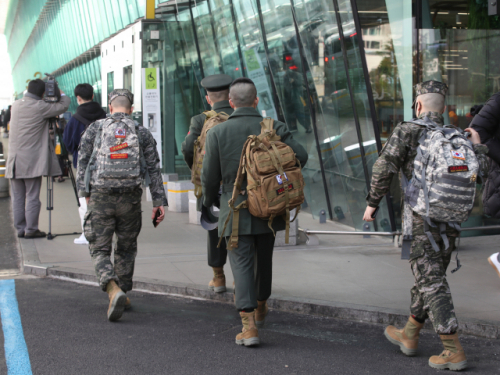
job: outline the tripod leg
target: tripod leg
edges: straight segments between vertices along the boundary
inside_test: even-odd
[[[51,233],[51,213],[53,209],[53,183],[52,178],[51,176],[47,176],[47,209],[49,212],[49,227],[47,237],[48,240],[52,240],[54,237]]]

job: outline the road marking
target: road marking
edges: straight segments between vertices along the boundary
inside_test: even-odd
[[[15,281],[11,279],[9,280],[0,280],[0,314],[4,337],[4,348],[7,367],[8,371],[8,375],[31,375],[32,373],[27,346],[25,340],[22,327],[15,290]]]

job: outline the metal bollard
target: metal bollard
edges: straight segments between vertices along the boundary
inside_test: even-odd
[[[363,225],[363,229],[366,233],[367,232],[371,231],[371,228],[370,224],[366,223]],[[363,235],[363,238],[371,238],[371,236],[369,235]]]
[[[327,219],[326,221],[326,210],[320,210],[319,215],[319,220],[320,224],[326,223]]]
[[[6,168],[4,167],[0,167],[0,197],[8,197],[9,195],[9,181],[5,177]]]

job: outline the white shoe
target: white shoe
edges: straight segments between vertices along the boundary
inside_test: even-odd
[[[495,253],[488,258],[488,261],[491,265],[496,271],[500,278],[500,263],[498,260],[498,254],[500,253]]]
[[[76,244],[80,244],[85,245],[89,244],[89,243],[85,237],[83,233],[82,233],[80,237],[75,239],[74,242]]]

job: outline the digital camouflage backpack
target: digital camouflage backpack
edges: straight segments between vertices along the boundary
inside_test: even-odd
[[[445,233],[447,224],[460,231],[460,224],[467,220],[473,207],[476,190],[476,185],[480,171],[480,166],[472,144],[467,138],[467,133],[452,125],[439,126],[426,117],[422,120],[413,120],[409,122],[426,128],[419,140],[412,178],[408,183],[403,176],[403,186],[405,190],[405,202],[412,211],[422,216],[424,220],[424,230],[435,251],[440,251],[430,231],[430,227],[438,227],[446,249],[450,245]],[[411,240],[411,221],[411,213],[406,208],[404,219],[404,236],[407,240]]]
[[[150,185],[150,180],[142,150],[140,144],[141,142],[139,130],[139,124],[127,117],[115,118],[112,117],[96,121],[98,129],[95,137],[93,150],[85,174],[85,179],[86,191],[90,193],[90,184],[94,188],[98,189],[107,188],[125,188],[139,186],[143,181],[144,185]]]
[[[261,134],[249,136],[243,147],[236,179],[234,185],[232,197],[229,202],[230,212],[224,226],[223,233],[232,214],[233,217],[233,226],[229,244],[229,248],[238,248],[239,209],[248,208],[251,214],[256,217],[269,220],[268,226],[273,232],[272,223],[275,217],[282,216],[286,222],[285,243],[289,243],[289,232],[290,222],[294,221],[304,200],[304,189],[305,183],[302,175],[300,163],[296,157],[292,148],[280,140],[281,139],[273,128],[274,120],[266,117],[261,123]],[[234,207],[237,198],[241,191],[241,186],[246,176],[247,182],[247,200]],[[294,219],[290,221],[290,211],[297,208]]]
[[[213,110],[210,111],[205,111],[206,118],[200,135],[197,139],[194,144],[194,152],[191,181],[195,186],[194,193],[197,198],[201,198],[202,193],[201,184],[201,171],[204,157],[206,152],[205,147],[206,139],[208,131],[217,125],[226,121],[230,116],[223,112],[218,113]]]

